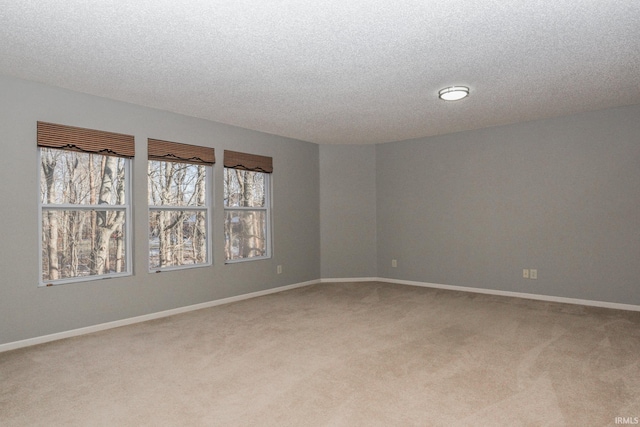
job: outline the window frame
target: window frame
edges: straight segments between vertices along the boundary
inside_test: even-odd
[[[147,260],[148,273],[157,273],[195,268],[208,267],[213,265],[213,232],[212,221],[213,199],[213,164],[201,164],[205,169],[205,206],[183,206],[161,205],[151,205],[149,202],[149,177],[148,175],[150,162],[170,162],[174,163],[187,164],[187,162],[176,160],[171,160],[147,159]],[[162,267],[156,267],[152,268],[151,264],[150,255],[151,248],[149,238],[149,219],[152,211],[205,211],[206,243],[207,259],[204,263]]]
[[[226,250],[225,253],[225,264],[233,264],[251,261],[267,260],[272,258],[272,225],[271,221],[272,195],[272,173],[269,172],[245,170],[245,172],[261,173],[264,177],[265,201],[265,206],[261,207],[228,207],[223,203],[224,212],[223,225],[225,228],[223,234],[224,243],[226,246],[226,238],[227,212],[232,211],[265,211],[265,255],[245,258],[233,259],[226,259]],[[231,167],[223,167],[223,174],[226,174],[226,169],[238,169]],[[223,179],[223,186],[226,185],[226,179]]]
[[[101,204],[51,204],[43,203],[41,194],[42,190],[42,149],[62,151],[76,151],[61,148],[37,146],[38,168],[37,179],[38,193],[38,259],[39,268],[38,277],[38,287],[47,287],[75,283],[102,280],[133,275],[132,212],[132,158],[99,153],[87,153],[101,156],[120,157],[124,162],[124,204],[119,205]],[[80,276],[47,280],[43,280],[43,255],[45,248],[43,244],[44,222],[44,213],[49,210],[54,211],[124,211],[124,237],[126,267],[125,271],[96,275]]]

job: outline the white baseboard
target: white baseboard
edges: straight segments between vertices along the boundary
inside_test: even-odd
[[[358,278],[328,278],[309,281],[221,299],[144,315],[62,332],[23,340],[4,344],[0,344],[0,353],[12,350],[53,341],[87,334],[147,321],[225,304],[321,283],[372,282],[380,282],[467,292],[554,302],[597,307],[631,311],[640,311],[640,305],[634,305],[599,301],[578,299],[525,293],[449,285],[375,277],[362,277]]]
[[[0,344],[0,353],[7,351],[63,339],[87,334],[147,321],[175,315],[188,312],[212,307],[271,294],[320,283],[320,279],[304,282],[255,292],[187,306],[130,318],[95,325],[43,336],[2,344]]]
[[[597,307],[614,309],[632,311],[640,311],[640,306],[627,304],[590,300],[579,299],[562,297],[534,294],[478,288],[437,284],[422,282],[383,278],[377,278],[376,281],[406,285],[459,291],[511,297],[536,300]]]
[[[376,277],[361,277],[359,278],[326,278],[320,279],[320,283],[332,283],[360,282],[371,282],[380,281],[382,280]]]

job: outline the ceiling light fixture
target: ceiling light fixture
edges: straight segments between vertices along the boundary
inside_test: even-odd
[[[439,90],[439,98],[446,101],[455,101],[463,99],[469,95],[469,88],[464,86],[453,86],[449,87]]]

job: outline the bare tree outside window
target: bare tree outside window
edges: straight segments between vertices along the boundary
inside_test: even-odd
[[[269,174],[225,167],[224,174],[225,239],[225,260],[230,261],[244,260],[255,258],[264,258],[269,256],[268,228],[269,220]]]
[[[109,275],[128,271],[127,252],[127,220],[128,207],[126,186],[128,159],[119,157],[49,148],[40,148],[41,171],[40,178],[42,217],[41,227],[42,265],[41,278],[44,283],[73,278]]]
[[[149,269],[154,270],[172,267],[188,266],[208,263],[207,223],[208,211],[206,192],[206,179],[208,166],[167,161],[149,160],[148,166],[149,230]]]

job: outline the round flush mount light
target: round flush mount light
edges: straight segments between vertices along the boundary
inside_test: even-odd
[[[446,101],[455,101],[463,99],[469,95],[469,88],[464,86],[453,86],[449,87],[439,90],[439,98]]]

